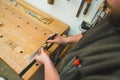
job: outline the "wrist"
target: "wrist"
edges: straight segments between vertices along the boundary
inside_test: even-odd
[[[64,38],[64,43],[67,43],[65,44],[70,43],[70,37],[66,37],[68,38]]]
[[[47,65],[52,63],[51,59],[49,58],[45,60],[44,65],[47,66]]]

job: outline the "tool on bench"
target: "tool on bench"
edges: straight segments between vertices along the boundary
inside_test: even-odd
[[[46,40],[44,45],[42,46],[34,53],[28,58],[27,57],[27,62],[31,62],[30,61],[32,62],[21,72],[20,72],[19,76],[21,77],[33,66],[36,62],[36,60],[32,58],[34,58],[38,53],[39,55],[39,52],[41,48],[42,47],[47,50],[54,44],[52,44],[48,45],[47,40],[49,40],[54,39],[57,35],[59,33],[55,33]]]
[[[80,17],[79,16],[81,12],[83,7],[86,0],[82,0],[82,1],[79,7],[78,11],[76,15],[76,17]]]
[[[86,15],[90,7],[92,0],[86,0],[87,4],[87,5],[83,13],[85,15]]]
[[[27,62],[29,62],[38,54],[39,54],[41,47],[42,47],[46,50],[48,50],[53,44],[48,45],[47,40],[51,40],[55,38],[56,37],[58,33],[55,33],[46,40],[44,45],[42,46],[34,53],[28,58],[27,57]]]

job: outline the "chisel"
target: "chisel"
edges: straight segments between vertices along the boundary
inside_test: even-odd
[[[29,62],[38,54],[39,54],[41,47],[42,47],[47,50],[53,45],[51,44],[52,45],[48,45],[47,40],[51,40],[55,38],[56,37],[58,33],[55,33],[46,40],[44,45],[42,46],[34,53],[28,58],[27,57],[27,62]]]
[[[86,0],[87,4],[87,5],[83,13],[85,15],[86,15],[90,7],[91,3],[92,0]]]
[[[82,0],[82,1],[79,8],[77,13],[76,16],[76,17],[80,17],[79,16],[81,12],[85,2],[86,2],[86,0]]]

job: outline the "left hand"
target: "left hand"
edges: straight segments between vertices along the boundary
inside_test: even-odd
[[[35,60],[41,63],[41,64],[45,64],[47,60],[48,62],[49,59],[49,55],[48,57],[49,52],[44,50],[44,48],[41,48],[41,49],[38,55],[35,56]]]

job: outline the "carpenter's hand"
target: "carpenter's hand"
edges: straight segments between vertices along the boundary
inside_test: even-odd
[[[61,44],[65,43],[65,38],[61,37],[63,36],[58,35],[52,40],[47,40],[48,43],[54,43]],[[48,38],[52,35],[54,34],[51,34]]]
[[[35,60],[41,63],[41,64],[45,64],[46,61],[49,60],[48,52],[43,49],[45,48],[41,48],[41,49],[39,54],[35,56]]]

